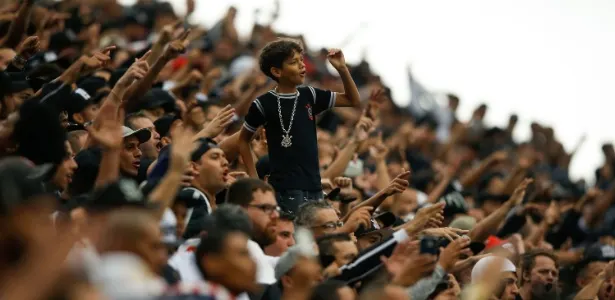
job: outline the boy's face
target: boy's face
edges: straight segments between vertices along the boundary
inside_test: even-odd
[[[283,83],[294,84],[295,86],[303,84],[305,78],[306,72],[305,66],[302,53],[293,50],[293,54],[285,60],[279,73],[279,81]]]

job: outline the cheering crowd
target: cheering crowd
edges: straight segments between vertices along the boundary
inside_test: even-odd
[[[0,278],[0,299],[294,299],[483,300],[615,299],[615,150],[611,144],[603,145],[604,164],[596,170],[595,185],[570,180],[567,170],[574,153],[565,150],[551,127],[533,122],[530,141],[512,140],[518,116],[512,115],[505,127],[491,127],[483,122],[488,106],[478,106],[469,120],[457,119],[456,111],[462,100],[450,93],[446,105],[421,112],[395,105],[390,91],[365,61],[348,66],[340,49],[310,49],[304,38],[273,31],[272,24],[255,24],[248,39],[239,39],[235,25],[237,10],[232,6],[211,29],[187,23],[196,5],[207,5],[206,1],[187,0],[187,15],[178,15],[169,2],[142,0],[127,8],[114,0],[0,1]]]

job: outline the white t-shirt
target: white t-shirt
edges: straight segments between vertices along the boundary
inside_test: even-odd
[[[197,266],[194,254],[194,251],[200,240],[198,239],[191,239],[186,241],[169,260],[169,265],[179,272],[182,282],[188,283],[195,282],[199,282],[204,280]],[[253,258],[257,265],[257,282],[261,284],[272,284],[276,282],[274,269],[280,257],[274,257],[266,255],[257,243],[251,240],[248,243],[248,249],[252,258]]]
[[[276,282],[275,275],[275,267],[280,257],[275,257],[266,255],[257,243],[251,240],[248,243],[248,249],[253,259],[257,265],[257,282],[260,284],[272,284]]]

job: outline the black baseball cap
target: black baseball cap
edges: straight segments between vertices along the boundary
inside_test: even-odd
[[[151,88],[145,95],[138,103],[137,110],[146,109],[151,109],[160,107],[164,109],[165,112],[169,113],[174,111],[176,106],[175,102],[175,98],[167,91],[160,88]]]
[[[154,125],[156,130],[160,135],[161,137],[170,136],[170,130],[174,122],[178,120],[181,120],[181,117],[172,114],[170,115],[166,115],[154,121]]]
[[[70,99],[67,104],[66,109],[68,116],[69,120],[74,121],[72,117],[73,114],[82,112],[87,106],[94,104],[92,97],[88,92],[83,89],[78,88],[70,94]]]
[[[608,262],[615,259],[615,247],[611,245],[599,243],[596,243],[586,248],[583,254],[583,261],[587,262],[587,263],[595,261],[599,261]]]
[[[196,150],[193,151],[191,155],[191,160],[194,162],[198,161],[203,155],[211,149],[215,148],[219,148],[216,142],[210,138],[201,138],[196,141],[199,144]]]
[[[18,206],[26,205],[37,196],[45,195],[47,193],[44,184],[52,175],[54,169],[52,164],[45,164],[37,166],[25,158],[15,156],[6,158],[0,160],[0,215],[4,215],[9,214],[12,209]]]
[[[459,192],[454,192],[447,194],[440,199],[439,202],[445,202],[444,212],[443,213],[444,217],[451,217],[457,214],[463,214],[467,213],[468,209],[468,205],[465,200],[464,196]]]
[[[72,179],[73,179],[69,186],[69,191],[71,195],[78,195],[90,192],[93,188],[99,171],[100,164],[102,160],[102,149],[95,147],[84,149],[77,153],[74,159],[78,166],[73,175]]]
[[[86,209],[91,212],[107,212],[111,210],[128,207],[151,209],[158,208],[158,205],[149,202],[139,189],[135,181],[128,179],[120,179],[120,180],[110,183],[100,188],[94,190],[85,204]]]

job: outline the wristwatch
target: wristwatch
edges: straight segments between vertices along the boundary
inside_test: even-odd
[[[27,60],[20,55],[16,55],[13,59],[13,62],[19,65],[24,66],[27,62]]]

